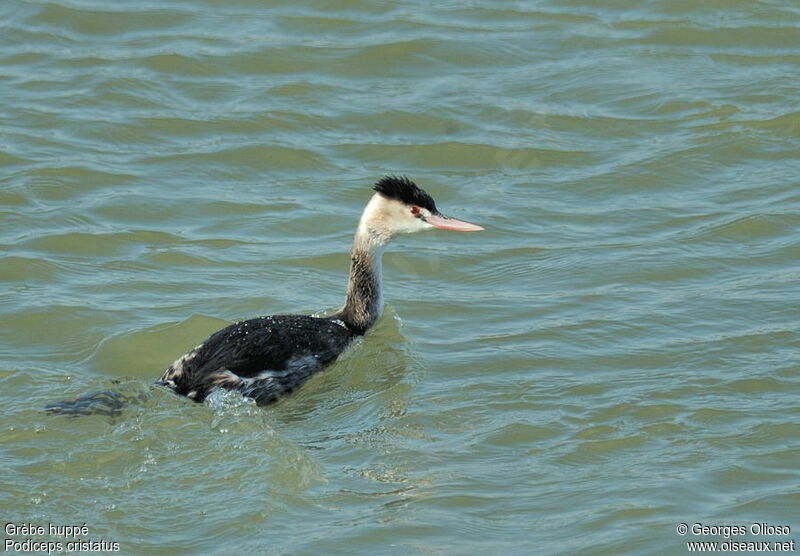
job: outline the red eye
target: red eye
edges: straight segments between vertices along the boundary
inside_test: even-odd
[[[417,206],[412,206],[411,209],[411,213],[415,215],[419,214],[420,210],[421,209]]]

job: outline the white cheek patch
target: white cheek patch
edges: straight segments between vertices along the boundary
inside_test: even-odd
[[[420,206],[418,215],[412,212],[412,206],[393,199],[387,199],[376,193],[363,212],[359,227],[360,232],[366,235],[372,235],[380,238],[381,242],[387,242],[392,236],[402,233],[412,233],[433,228],[433,226],[425,222],[424,218],[430,216],[432,212]]]

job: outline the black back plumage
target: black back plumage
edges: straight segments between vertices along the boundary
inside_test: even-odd
[[[416,205],[430,211],[434,214],[439,214],[433,198],[426,192],[420,188],[412,181],[404,176],[386,176],[377,182],[373,189],[387,198],[397,200],[408,205]]]
[[[211,335],[205,342],[177,361],[166,370],[159,382],[200,403],[213,389],[222,388],[239,391],[255,399],[261,405],[273,402],[295,390],[312,375],[332,363],[347,346],[354,336],[349,329],[331,319],[297,315],[274,315],[247,320],[230,325]]]

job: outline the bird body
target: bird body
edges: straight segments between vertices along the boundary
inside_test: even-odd
[[[259,405],[269,404],[291,393],[312,375],[329,365],[340,355],[356,335],[339,320],[301,315],[275,315],[256,318],[232,324],[216,332],[205,341],[177,360],[166,371],[159,382],[178,393],[196,401],[202,401],[212,391],[219,388],[235,390],[255,399]]]

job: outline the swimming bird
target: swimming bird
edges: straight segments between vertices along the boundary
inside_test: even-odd
[[[351,264],[344,306],[330,316],[282,315],[265,316],[235,323],[220,330],[170,365],[157,383],[200,403],[214,390],[223,389],[237,391],[263,405],[272,403],[294,391],[314,374],[331,365],[354,339],[365,334],[379,319],[383,310],[382,255],[388,242],[399,234],[436,229],[456,231],[480,231],[483,227],[446,216],[439,212],[432,197],[406,177],[386,176],[373,186],[374,193],[361,215],[350,253]]]

